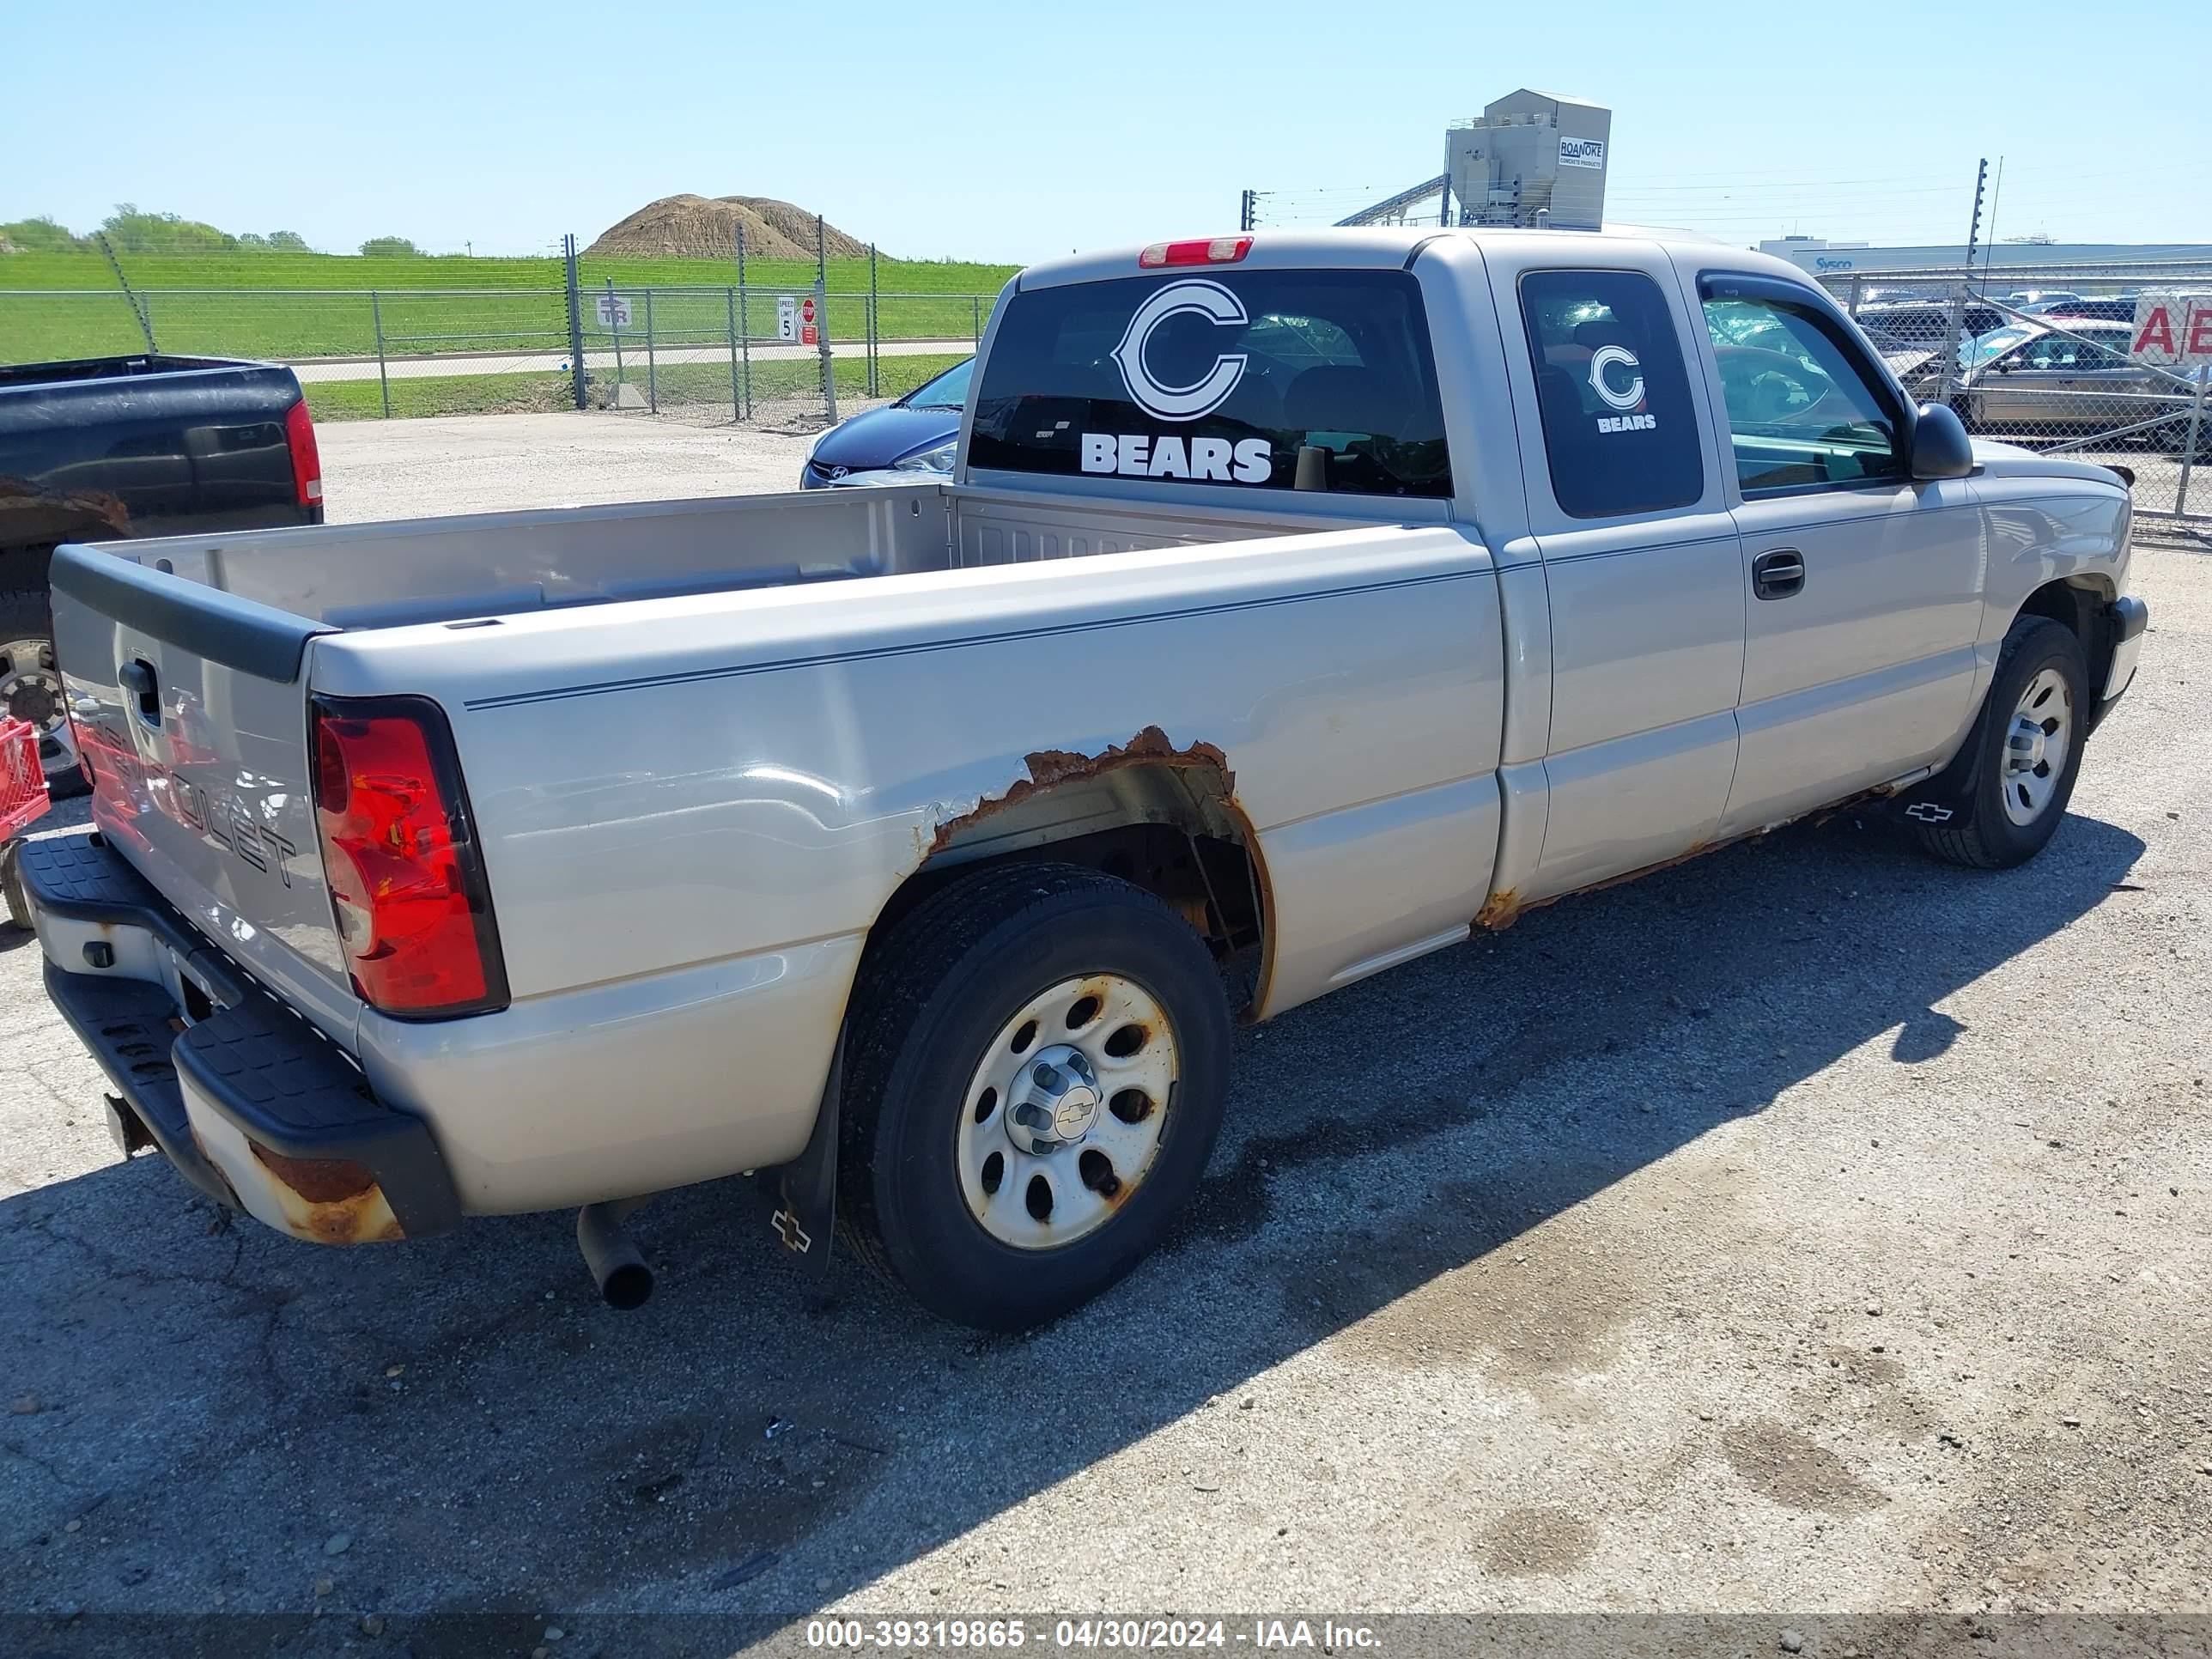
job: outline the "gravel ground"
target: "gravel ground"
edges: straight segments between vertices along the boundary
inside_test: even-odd
[[[2212,1609],[2212,556],[2144,548],[2134,581],[2154,612],[2135,692],[2090,747],[2071,817],[2032,867],[1988,876],[1927,863],[1880,822],[1848,814],[1529,915],[1510,932],[1397,970],[1243,1036],[1228,1130],[1180,1239],[1098,1304],[1027,1339],[986,1340],[930,1322],[847,1261],[814,1284],[772,1247],[761,1204],[737,1182],[666,1196],[637,1219],[662,1288],[638,1314],[598,1306],[562,1215],[471,1224],[456,1235],[387,1249],[319,1251],[221,1218],[156,1161],[115,1162],[100,1113],[100,1079],[40,995],[35,943],[0,935],[0,1613],[295,1613],[291,1651],[396,1653],[410,1614],[495,1613],[458,1652],[708,1651],[634,1613],[717,1614],[759,1630],[830,1609],[912,1615],[1310,1609],[1825,1612]],[[334,517],[728,489],[796,468],[796,441],[556,416],[349,427],[324,434]]]
[[[794,489],[812,433],[685,424],[673,418],[631,414],[567,413],[335,422],[317,428],[330,521],[346,522],[643,500],[708,496]]]

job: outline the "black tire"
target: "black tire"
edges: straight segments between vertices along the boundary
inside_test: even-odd
[[[0,646],[24,639],[42,641],[51,660],[52,630],[47,594],[40,589],[0,590]],[[65,799],[88,793],[89,787],[80,769],[60,750],[49,757],[42,745],[42,758],[46,760],[48,792],[52,799]],[[0,704],[0,716],[9,712],[4,704]]]
[[[2185,418],[2173,421],[2156,429],[2153,442],[2154,446],[2176,459],[2192,459],[2188,455],[2190,421]],[[2212,415],[2209,415],[2199,423],[2197,449],[2193,459],[2200,461],[2212,458]]]
[[[1021,1330],[1065,1314],[1114,1285],[1158,1244],[1194,1193],[1218,1133],[1226,1089],[1232,1030],[1225,996],[1212,955],[1188,923],[1145,890],[1087,868],[1042,862],[990,867],[936,892],[869,946],[853,998],[840,1137],[840,1221],[854,1249],[940,1317],[983,1329]],[[1114,973],[1142,986],[1168,1014],[1181,1065],[1148,1173],[1097,1231],[1055,1249],[1023,1249],[992,1236],[969,1211],[957,1174],[956,1141],[969,1079],[989,1047],[1031,997],[1068,978]]]
[[[2092,713],[2087,663],[2074,631],[2047,617],[2023,617],[2016,619],[2003,641],[1993,679],[1973,734],[1949,771],[1961,781],[1949,817],[1939,823],[1918,822],[1915,826],[1924,848],[1946,861],[1978,869],[2009,868],[2031,860],[2048,842],[2065,814],[2081,763],[2087,723]],[[2052,793],[2038,815],[2026,825],[2014,821],[2005,805],[2007,750],[2013,716],[2027,686],[2047,668],[2057,672],[2069,700],[2067,750]],[[1940,777],[1929,793],[1951,798]]]

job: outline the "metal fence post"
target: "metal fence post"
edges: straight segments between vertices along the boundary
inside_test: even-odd
[[[1856,320],[1858,315],[1862,301],[1863,277],[1855,274],[1851,278],[1847,311],[1849,315]]]
[[[1934,402],[1948,403],[1964,334],[1965,312],[1968,296],[1968,286],[1962,281],[1955,289],[1951,297],[1946,337],[1938,351],[1938,376]]]
[[[2191,483],[2203,434],[2208,386],[2212,386],[2212,363],[2198,365],[2194,394],[2177,487],[2174,511],[2177,516],[2185,515]]]
[[[834,366],[826,306],[826,279],[818,275],[813,289],[817,330],[817,339],[827,418],[833,425],[837,420]]]
[[[980,295],[971,295],[971,329],[973,340],[980,349],[981,328]]]
[[[648,358],[648,412],[657,413],[657,369],[654,331],[654,312],[653,290],[648,287],[645,291],[646,310],[646,334]]]
[[[872,398],[879,396],[878,344],[879,336],[879,293],[878,279],[878,249],[872,242],[869,246],[869,270],[870,286],[866,321],[867,356],[867,395]]]
[[[372,316],[378,362],[383,418],[391,418],[391,404],[384,334],[381,325],[380,296],[373,289],[370,294],[372,303]]]
[[[738,293],[739,341],[742,361],[744,408],[743,419],[751,419],[753,408],[750,368],[750,330],[746,287],[746,267],[744,231],[741,223],[736,229],[736,242],[738,282]]]
[[[730,306],[730,419],[739,420],[745,418],[745,406],[737,392],[737,289],[726,288],[720,292]]]
[[[617,385],[618,388],[624,383],[624,373],[620,337],[620,310],[617,304],[613,281],[610,276],[606,281],[606,290],[610,303],[607,307],[607,319],[610,329],[617,375]],[[622,407],[618,391],[614,402],[615,408]]]
[[[574,399],[576,410],[582,410],[587,407],[586,387],[576,239],[573,234],[564,236],[564,268],[568,323],[569,333]]]

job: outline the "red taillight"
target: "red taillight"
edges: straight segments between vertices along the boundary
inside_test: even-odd
[[[324,864],[339,933],[356,992],[380,1012],[411,1016],[467,1014],[505,1006],[508,995],[489,897],[444,718],[434,705],[418,698],[315,700],[313,725],[314,793]]]
[[[1243,259],[1253,246],[1253,238],[1249,235],[1171,241],[1148,246],[1139,253],[1139,264],[1146,269],[1237,262]]]
[[[291,461],[297,503],[302,507],[319,506],[322,501],[323,486],[318,444],[307,404],[303,399],[289,407],[285,418],[285,433]]]

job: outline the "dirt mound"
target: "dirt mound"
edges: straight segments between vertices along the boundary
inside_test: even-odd
[[[737,228],[744,228],[747,257],[773,259],[812,259],[816,252],[816,216],[787,202],[772,198],[733,196],[709,198],[686,193],[654,200],[610,228],[585,251],[587,256],[734,258]],[[823,228],[828,254],[832,258],[866,257],[867,245],[835,228]]]

